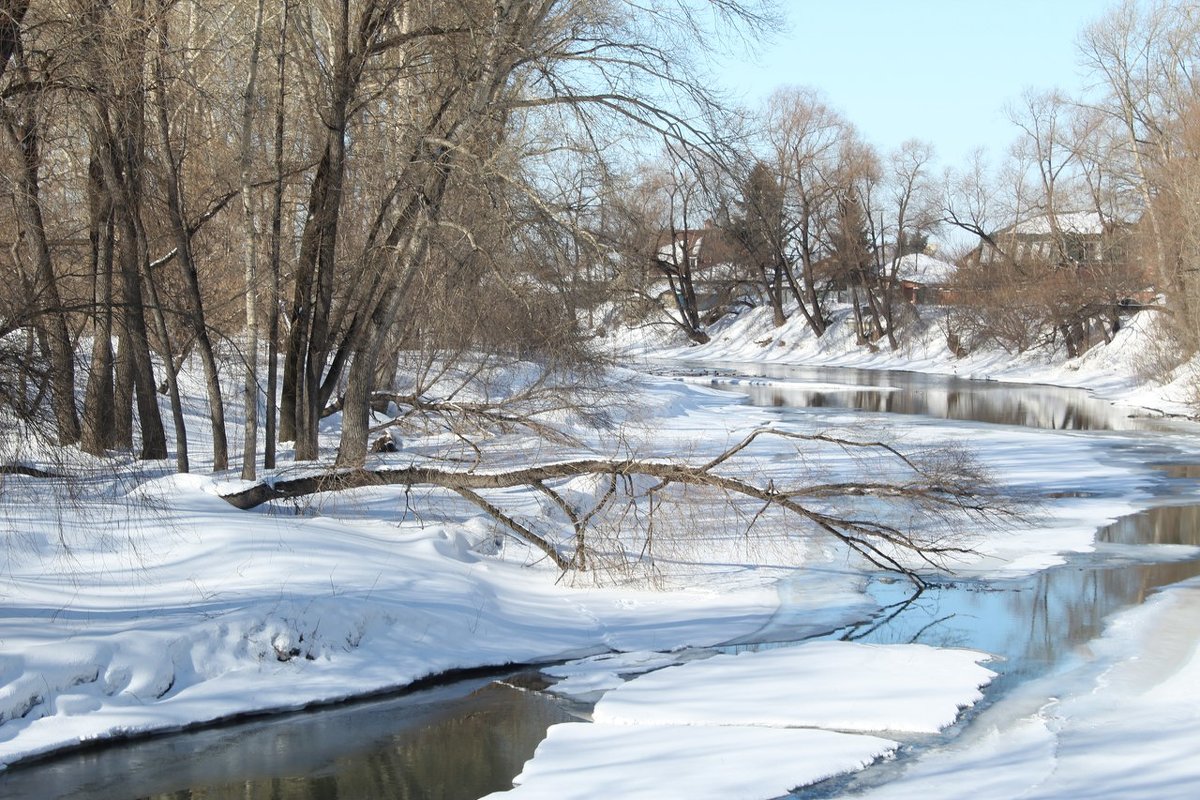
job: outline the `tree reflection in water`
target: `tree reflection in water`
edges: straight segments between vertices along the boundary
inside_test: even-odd
[[[410,697],[365,703],[217,729],[153,739],[70,756],[0,777],[0,796],[8,800],[71,798],[174,800],[358,800],[363,797],[397,800],[471,800],[508,787],[552,724],[574,718],[564,705],[545,695],[476,680],[467,685]]]
[[[1128,417],[1128,413],[1079,389],[970,380],[951,376],[845,368],[716,363],[699,369],[710,376],[713,387],[745,394],[753,405],[772,407],[857,410],[872,413],[888,413],[1056,430],[1131,430],[1155,425],[1154,420]]]
[[[1075,649],[1102,633],[1105,618],[1123,608],[1141,603],[1153,590],[1200,575],[1200,561],[1190,552],[1187,559],[1148,564],[1145,556],[1135,562],[1102,551],[1096,554],[1075,556],[1068,564],[1018,579],[981,581],[936,581],[914,596],[909,586],[890,581],[877,583],[871,591],[886,607],[874,620],[839,633],[842,638],[881,643],[919,642],[936,646],[962,647],[987,651],[1004,659],[989,666],[1002,675],[988,690],[993,693],[1002,686],[1034,677],[1071,656]],[[1154,508],[1121,519],[1097,533],[1097,542],[1127,545],[1200,545],[1200,506],[1167,506]]]

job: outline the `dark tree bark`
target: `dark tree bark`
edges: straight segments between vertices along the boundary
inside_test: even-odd
[[[102,455],[107,448],[121,446],[115,437],[116,429],[114,385],[113,320],[113,260],[114,238],[112,204],[104,188],[99,166],[94,151],[89,163],[89,224],[93,285],[93,304],[91,311],[93,338],[91,364],[85,392],[81,446],[84,451],[94,455]]]
[[[5,144],[18,171],[12,178],[14,185],[13,195],[21,234],[26,240],[34,262],[35,279],[30,300],[36,311],[35,322],[51,360],[52,406],[59,444],[65,445],[77,443],[80,437],[80,425],[74,397],[75,379],[74,352],[50,251],[40,197],[40,175],[42,164],[40,123],[31,96],[26,92],[21,107],[14,107],[8,97],[0,97],[0,116]],[[25,84],[32,84],[32,76],[22,54],[23,39],[21,26],[29,6],[27,0],[5,0],[0,5],[0,80],[4,75],[15,56]]]
[[[175,241],[176,257],[182,273],[188,305],[188,320],[201,360],[212,428],[214,471],[221,471],[228,468],[228,445],[224,414],[224,404],[219,379],[219,372],[208,331],[199,279],[192,246],[192,235],[185,209],[180,160],[175,154],[171,136],[166,97],[162,95],[165,82],[163,59],[168,47],[168,34],[165,18],[160,15],[159,28],[159,52],[156,59],[156,71],[159,85],[156,93],[155,118],[164,176],[169,222]],[[168,348],[167,358],[174,357]]]
[[[150,261],[141,217],[142,167],[145,157],[145,56],[148,27],[145,12],[145,0],[131,0],[128,15],[120,21],[115,37],[125,57],[116,67],[104,61],[104,52],[92,51],[94,73],[102,80],[102,89],[92,93],[91,137],[96,144],[102,180],[112,203],[118,242],[117,270],[121,283],[123,335],[119,352],[117,400],[123,400],[125,383],[121,379],[132,373],[132,389],[141,431],[141,458],[162,460],[168,454],[153,372],[142,291],[142,271]],[[85,32],[95,45],[108,38],[105,29],[113,21],[106,18],[106,9],[97,4],[84,15]],[[116,414],[126,413],[118,406]]]

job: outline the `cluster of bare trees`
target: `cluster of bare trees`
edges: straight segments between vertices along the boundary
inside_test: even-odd
[[[754,123],[743,130],[738,150],[667,154],[665,166],[645,170],[628,214],[644,221],[641,229],[628,231],[659,251],[634,254],[633,260],[654,265],[650,278],[668,281],[675,300],[671,316],[695,341],[703,341],[705,308],[728,308],[731,301],[752,297],[771,306],[776,327],[798,313],[815,335],[823,335],[829,324],[829,302],[837,291],[853,304],[860,342],[871,345],[885,339],[895,349],[905,306],[898,290],[897,265],[904,254],[921,251],[939,221],[940,200],[932,171],[933,147],[913,139],[885,157],[863,140],[852,124],[809,89],[787,88],[776,91]]]
[[[621,0],[255,0],[219,4],[200,0],[3,0],[0,4],[0,155],[3,165],[0,271],[9,287],[0,310],[0,389],[6,409],[27,416],[49,407],[58,441],[97,454],[139,446],[143,459],[164,458],[171,430],[179,470],[190,466],[181,366],[194,356],[202,367],[215,469],[230,466],[229,381],[243,373],[243,476],[274,465],[277,442],[294,442],[296,459],[317,458],[319,421],[334,405],[343,412],[339,463],[360,464],[368,448],[370,404],[377,389],[418,398],[464,354],[526,357],[540,352],[542,364],[570,355],[580,336],[579,309],[591,306],[610,262],[602,243],[604,195],[613,189],[606,148],[632,126],[680,141],[713,143],[710,102],[680,51],[701,52],[712,25],[758,26],[768,18],[757,4],[720,0],[632,3]],[[172,424],[163,424],[159,390],[168,395]],[[413,363],[399,376],[401,355]]]
[[[1200,217],[1198,213],[1200,174],[1200,117],[1197,113],[1197,81],[1200,68],[1200,16],[1191,4],[1174,0],[1159,0],[1144,5],[1127,1],[1106,18],[1084,32],[1082,47],[1085,63],[1105,88],[1097,126],[1104,134],[1095,138],[1102,143],[1110,181],[1119,185],[1125,204],[1135,205],[1141,213],[1140,250],[1148,274],[1167,297],[1173,312],[1168,323],[1181,347],[1180,357],[1200,351],[1200,333],[1196,312],[1200,294],[1197,266],[1200,262]]]
[[[1164,321],[1182,359],[1200,350],[1197,280],[1200,120],[1196,105],[1200,18],[1190,4],[1176,0],[1127,0],[1080,33],[1081,61],[1093,79],[1084,97],[1030,90],[1008,110],[1019,139],[997,169],[989,169],[980,158],[934,177],[930,145],[912,141],[883,157],[862,140],[853,126],[811,90],[781,89],[743,130],[738,149],[704,154],[673,150],[626,194],[625,214],[642,222],[623,231],[645,251],[628,250],[630,262],[648,265],[643,289],[666,286],[671,298],[660,298],[672,321],[696,341],[706,340],[705,326],[716,313],[748,298],[771,307],[776,326],[797,314],[818,337],[829,325],[829,299],[835,293],[850,305],[860,343],[897,345],[904,320],[917,309],[901,300],[899,258],[922,250],[931,232],[957,231],[970,234],[973,250],[944,256],[958,261],[958,277],[949,289],[949,338],[955,351],[995,344],[1014,351],[1051,344],[1074,356],[1114,336],[1128,310],[1166,296]]]
[[[1164,338],[1177,345],[1176,361],[1200,350],[1194,310],[1200,285],[1196,282],[1197,168],[1196,78],[1200,57],[1200,20],[1191,4],[1176,0],[1126,1],[1082,31],[1079,43],[1082,65],[1091,75],[1092,91],[1083,97],[1068,97],[1056,92],[1027,92],[1008,114],[1022,135],[1001,170],[990,175],[978,162],[948,179],[947,219],[980,238],[982,246],[960,271],[955,335],[963,341],[991,340],[1017,351],[1048,341],[1060,342],[1072,356],[1111,336],[1119,326],[1123,306],[1165,296]]]
[[[1047,344],[1061,344],[1069,356],[1079,355],[1097,341],[1107,341],[1119,329],[1122,310],[1151,284],[1140,264],[1135,238],[1137,206],[1124,191],[1113,136],[1100,109],[1064,97],[1058,93],[1026,91],[1019,104],[1009,107],[1009,118],[1021,134],[998,174],[989,174],[979,158],[965,171],[949,175],[945,193],[947,221],[978,237],[979,245],[961,260],[954,287],[957,298],[950,321],[953,339],[968,348],[988,343],[1016,352]]]
[[[818,334],[828,325],[825,289],[831,282],[852,296],[862,341],[897,343],[896,263],[929,229],[928,147],[914,143],[883,160],[812,94],[789,89],[772,100],[756,158],[740,158],[747,134],[713,102],[689,58],[702,57],[715,25],[752,31],[770,22],[767,0],[80,0],[0,0],[0,208],[0,280],[0,402],[6,415],[50,419],[57,442],[97,455],[127,450],[189,470],[190,381],[200,377],[215,470],[229,469],[241,411],[241,477],[274,467],[280,443],[293,443],[296,461],[318,459],[322,418],[341,412],[336,470],[317,477],[263,482],[227,499],[239,507],[331,489],[382,483],[449,489],[565,568],[589,566],[596,519],[638,517],[674,493],[706,491],[757,518],[767,510],[802,520],[881,566],[911,572],[908,551],[928,561],[957,552],[953,542],[917,539],[885,521],[863,521],[834,507],[885,498],[913,511],[987,513],[977,474],[958,461],[923,464],[881,444],[803,436],[797,445],[866,448],[900,469],[898,482],[765,481],[727,471],[762,433],[755,433],[704,465],[614,456],[486,472],[477,438],[515,428],[570,444],[569,434],[537,419],[541,412],[603,417],[605,401],[588,381],[583,319],[614,292],[647,287],[620,263],[653,269],[670,287],[679,324],[698,342],[708,321],[687,256],[663,258],[662,241],[688,255],[696,227],[714,228],[740,253],[724,283],[725,303],[749,290],[770,301],[778,323],[799,312]],[[364,469],[372,435],[408,425],[447,429],[477,455],[469,468]],[[545,537],[484,493],[516,485],[536,491],[574,538]],[[625,146],[647,135],[674,155],[670,168],[650,172],[630,163]],[[590,502],[575,503],[563,486],[589,477],[602,489]],[[522,379],[494,393],[488,376],[519,363]]]

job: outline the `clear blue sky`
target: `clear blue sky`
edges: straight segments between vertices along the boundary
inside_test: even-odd
[[[753,107],[779,85],[795,84],[820,89],[831,106],[841,111],[873,144],[885,151],[912,137],[932,142],[943,165],[961,165],[975,147],[984,147],[992,159],[1000,157],[1017,134],[1003,112],[1005,102],[1017,101],[1025,88],[1060,89],[1076,95],[1086,84],[1078,65],[1077,38],[1085,26],[1109,11],[1117,0],[780,0],[790,24],[770,45],[756,48],[756,57],[741,53],[722,69],[726,85]]]

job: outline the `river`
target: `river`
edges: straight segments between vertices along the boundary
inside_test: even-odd
[[[810,421],[829,415],[907,415],[969,427],[1006,425],[1113,437],[1113,453],[1144,463],[1154,489],[1147,510],[1121,519],[1100,531],[1095,552],[1071,556],[1065,564],[1024,577],[984,580],[940,579],[915,597],[908,583],[880,575],[867,588],[884,610],[870,619],[831,634],[832,638],[872,642],[912,642],[984,650],[1001,658],[990,666],[999,673],[981,705],[967,714],[958,727],[1016,685],[1061,665],[1101,632],[1106,616],[1144,600],[1152,590],[1200,574],[1193,547],[1200,546],[1200,514],[1194,457],[1177,444],[1192,426],[1135,417],[1079,390],[986,382],[917,374],[821,368],[674,365],[669,371],[682,379],[744,394],[749,402]],[[0,796],[7,798],[177,798],[276,798],[280,800],[329,800],[358,797],[467,800],[507,787],[551,725],[587,711],[542,691],[536,672],[466,680],[422,692],[156,738],[68,755],[0,774]],[[797,792],[798,797],[833,797],[849,785],[887,779],[885,768]],[[915,737],[905,745],[910,750],[935,746],[942,737]]]

